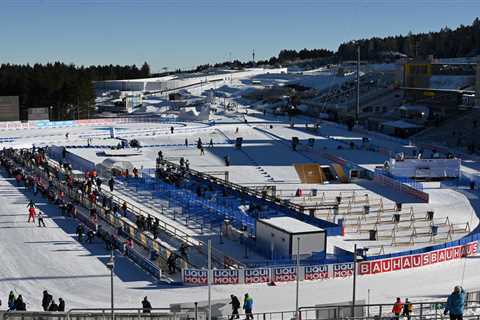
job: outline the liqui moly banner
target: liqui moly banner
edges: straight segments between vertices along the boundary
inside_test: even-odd
[[[397,257],[379,260],[370,261],[366,261],[359,263],[359,274],[361,275],[381,273],[393,271],[401,270],[426,266],[438,263],[462,258],[476,254],[478,247],[478,242],[473,242],[465,245],[447,248],[421,254],[409,256]]]
[[[187,284],[197,284],[204,285],[208,284],[208,271],[206,270],[194,269],[184,269],[182,274],[183,278],[183,282]]]
[[[353,261],[352,263],[346,263],[334,264],[332,265],[333,271],[333,278],[344,278],[349,277],[353,275],[354,265]]]
[[[296,267],[279,267],[277,268],[273,268],[272,271],[272,280],[275,282],[280,282],[295,281],[296,279]]]
[[[329,278],[328,265],[319,265],[315,266],[305,266],[304,276],[304,280],[316,280],[327,279]]]
[[[270,281],[270,269],[268,268],[257,268],[255,269],[244,269],[244,282],[245,284],[258,283],[266,283]]]
[[[213,270],[213,284],[238,284],[240,280],[239,277],[239,270],[237,269],[221,269],[217,270]]]

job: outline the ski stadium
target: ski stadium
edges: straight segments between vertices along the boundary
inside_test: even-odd
[[[329,92],[320,98],[312,98],[305,108],[318,104],[349,110],[353,96],[348,84],[352,75],[337,77],[338,71],[317,70],[304,75],[286,73],[284,69],[271,72],[256,69],[248,72],[193,77],[97,83],[98,90],[142,91],[147,97],[129,114],[81,120],[59,121],[0,122],[0,230],[0,292],[5,295],[11,291],[22,295],[29,313],[0,313],[6,319],[38,319],[43,290],[66,301],[66,312],[53,315],[59,319],[142,318],[141,301],[146,295],[153,305],[151,317],[174,319],[229,319],[231,311],[230,294],[243,297],[246,292],[254,299],[254,318],[266,320],[300,317],[304,319],[379,318],[390,315],[395,297],[408,297],[415,307],[412,317],[436,319],[444,316],[439,306],[454,286],[461,285],[467,292],[468,302],[465,317],[477,315],[480,284],[478,252],[479,228],[478,157],[430,141],[389,135],[357,126],[349,126],[304,113],[292,116],[278,111],[278,103],[247,103],[238,96],[266,94],[253,90],[261,86],[267,90],[286,82]],[[362,97],[394,95],[394,77],[385,66],[376,65],[362,73]],[[33,202],[37,213],[44,215],[45,229],[29,222],[28,202]],[[377,86],[370,85],[374,76]],[[100,104],[108,100],[104,94]],[[181,100],[170,95],[182,95]]]

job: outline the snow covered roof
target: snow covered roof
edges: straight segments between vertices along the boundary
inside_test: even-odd
[[[291,217],[283,216],[285,217],[274,217],[266,219],[259,219],[259,222],[263,223],[291,234],[323,232],[324,230],[318,227],[312,225]]]

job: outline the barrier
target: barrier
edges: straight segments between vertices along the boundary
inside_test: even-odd
[[[250,284],[267,283],[271,281],[276,282],[287,282],[296,281],[297,275],[296,266],[288,266],[284,267],[262,268],[238,269],[212,269],[212,284],[216,285],[227,284]],[[353,275],[353,261],[347,263],[329,264],[305,266],[300,266],[298,276],[301,281],[314,280],[320,280],[334,278],[346,278]],[[182,269],[182,280],[184,284],[197,285],[203,285],[208,284],[208,271],[205,269]]]
[[[373,177],[373,181],[381,185],[394,189],[394,190],[404,192],[416,198],[422,202],[429,203],[429,197],[428,193],[421,191],[397,181],[394,179],[378,173],[374,173]]]
[[[478,247],[478,242],[474,241],[463,245],[441,249],[414,255],[402,256],[376,260],[359,262],[358,271],[360,275],[364,275],[388,272],[401,270],[420,267],[435,264],[446,261],[468,257],[477,253]]]

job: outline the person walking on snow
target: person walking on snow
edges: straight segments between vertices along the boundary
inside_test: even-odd
[[[403,304],[401,301],[400,297],[397,297],[395,302],[392,308],[392,313],[396,316],[393,318],[398,319],[399,319],[401,314],[403,310]]]
[[[411,315],[413,312],[413,304],[406,298],[404,303],[402,316],[407,318],[407,320],[409,320],[411,319]]]
[[[189,139],[185,138],[185,147],[188,147],[188,140]]]
[[[65,312],[65,301],[61,298],[59,298],[58,311],[61,312]]]
[[[38,218],[38,227],[46,227],[46,225],[44,221],[45,215],[40,211],[39,211],[37,216]]]
[[[253,299],[247,292],[244,297],[244,301],[243,308],[245,310],[246,320],[253,320],[254,318],[252,313],[253,305]]]
[[[444,315],[450,314],[450,320],[462,320],[463,318],[465,299],[465,292],[461,286],[455,286],[453,291],[448,298],[446,306],[444,311]]]
[[[33,207],[29,207],[28,212],[29,213],[28,222],[29,224],[32,220],[33,223],[35,223],[35,219],[36,213],[35,207],[31,206]]]
[[[232,314],[230,318],[230,320],[237,319],[241,318],[239,316],[240,302],[238,298],[234,295],[233,294],[229,297],[231,297],[231,301],[232,302],[228,303],[232,305]]]
[[[152,307],[150,302],[148,300],[147,296],[145,296],[142,302],[142,307],[143,311],[141,312],[146,313],[151,313],[151,311]]]

